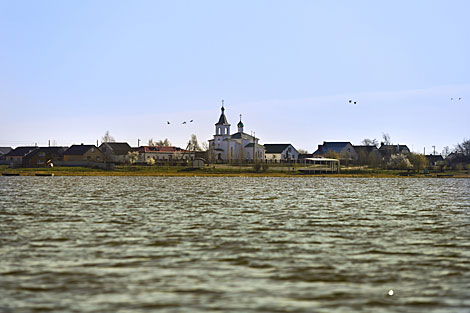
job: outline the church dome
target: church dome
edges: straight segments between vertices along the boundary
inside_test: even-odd
[[[244,127],[244,125],[241,120],[240,120],[237,125],[239,127]]]

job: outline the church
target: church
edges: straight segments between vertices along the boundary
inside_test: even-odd
[[[265,161],[265,149],[263,145],[258,144],[259,139],[254,136],[244,133],[244,125],[241,119],[241,114],[239,123],[237,124],[238,132],[234,134],[230,134],[230,125],[225,115],[224,101],[222,100],[221,114],[218,121],[215,125],[215,134],[213,139],[209,140],[209,158],[211,162],[222,163],[232,163],[255,162]]]

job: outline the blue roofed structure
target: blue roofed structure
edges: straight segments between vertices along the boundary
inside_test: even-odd
[[[357,160],[358,154],[355,150],[353,146],[350,142],[328,142],[324,141],[322,145],[318,145],[318,148],[314,153],[315,156],[323,156],[329,153],[330,152],[334,152],[338,154],[341,159]]]

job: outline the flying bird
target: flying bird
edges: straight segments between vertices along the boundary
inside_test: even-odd
[[[185,121],[183,122],[182,123],[182,124],[186,124],[186,121]]]
[[[190,123],[194,122],[192,121],[194,120],[190,120]]]
[[[170,124],[170,121],[167,121],[167,124]]]
[[[349,103],[352,103],[352,100],[350,98]]]
[[[454,98],[451,98],[451,102],[453,99]]]
[[[462,98],[459,97],[459,102]]]

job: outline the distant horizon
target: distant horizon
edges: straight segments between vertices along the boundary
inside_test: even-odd
[[[452,148],[470,136],[469,118],[470,114],[470,43],[468,38],[470,2],[462,0],[379,3],[367,0],[326,2],[297,0],[287,3],[275,0],[223,2],[207,0],[195,2],[177,2],[141,1],[134,3],[104,0],[94,1],[41,3],[30,1],[0,3],[0,34],[3,48],[0,52],[0,111],[2,115],[0,126],[0,146],[13,147],[35,144],[46,147],[49,139],[61,146],[84,143],[94,144],[108,131],[118,142],[126,142],[135,147],[139,138],[141,143],[168,138],[173,145],[184,148],[193,133],[201,144],[212,138],[220,112],[221,100],[225,100],[226,114],[234,132],[241,113],[246,133],[255,132],[261,143],[288,143],[312,153],[324,141],[347,141],[358,146],[364,138],[381,140],[383,133],[389,134],[393,143],[406,144],[413,152],[434,151],[441,153],[445,146]]]

